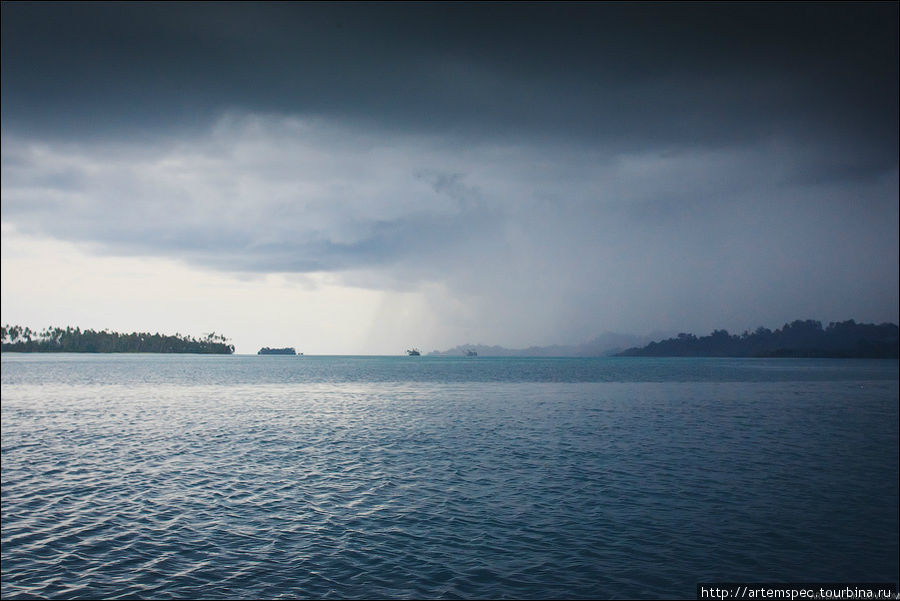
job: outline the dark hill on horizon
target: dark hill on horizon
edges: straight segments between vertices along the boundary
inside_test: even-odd
[[[512,349],[496,345],[492,346],[481,344],[463,344],[445,351],[433,351],[428,355],[435,356],[465,356],[468,350],[476,352],[480,356],[511,357],[589,357],[610,356],[630,347],[648,343],[660,335],[639,336],[607,332],[585,343],[572,345],[533,346],[523,349]]]
[[[821,322],[812,320],[797,320],[773,331],[760,326],[753,332],[746,331],[740,335],[731,335],[725,330],[715,330],[709,336],[698,337],[692,334],[680,333],[675,337],[622,351],[616,356],[655,357],[770,357],[849,358],[898,358],[898,325],[889,323],[877,324],[858,324],[853,319],[842,322],[832,322],[824,329]]]

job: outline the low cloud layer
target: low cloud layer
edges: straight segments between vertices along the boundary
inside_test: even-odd
[[[526,322],[536,330],[578,332],[580,327],[643,329],[772,322],[789,310],[800,315],[886,315],[897,302],[897,171],[890,171],[862,179],[809,181],[803,149],[770,145],[725,152],[691,150],[630,154],[533,145],[472,145],[433,136],[384,136],[323,121],[274,116],[229,115],[203,134],[144,145],[55,143],[6,138],[3,145],[3,217],[20,231],[82,243],[98,254],[171,257],[199,267],[234,273],[334,272],[348,285],[403,290],[439,283],[441,292],[481,306],[486,314],[501,306],[503,322]]]

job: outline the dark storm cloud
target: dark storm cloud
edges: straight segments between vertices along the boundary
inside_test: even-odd
[[[898,300],[898,147],[897,4],[553,4],[69,3],[3,3],[2,8],[3,221],[9,231],[77,242],[101,254],[169,257],[228,272],[339,272],[343,284],[410,290],[427,281],[446,296],[429,303],[467,307],[486,331],[515,333],[525,343],[573,340],[588,330],[773,326],[793,318],[895,320]]]
[[[410,4],[79,4],[4,3],[3,8],[3,119],[6,130],[41,128],[44,132],[103,133],[118,130],[195,126],[225,109],[283,112],[358,119],[377,126],[456,133],[463,136],[558,136],[588,142],[613,141],[628,149],[667,144],[727,145],[775,135],[797,136],[824,143],[842,142],[851,169],[890,167],[897,157],[897,4],[686,5],[654,4]]]

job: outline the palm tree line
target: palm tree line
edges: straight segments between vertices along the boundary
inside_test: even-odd
[[[2,326],[0,350],[4,352],[75,352],[98,353],[177,353],[228,354],[234,353],[234,347],[225,336],[212,332],[199,339],[178,333],[174,335],[162,335],[158,333],[136,332],[124,334],[108,330],[81,329],[77,327],[48,327],[40,331],[33,330],[28,327],[7,324]]]

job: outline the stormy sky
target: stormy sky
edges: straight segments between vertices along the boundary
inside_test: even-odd
[[[796,319],[898,321],[898,3],[804,4],[270,4],[2,3],[2,322],[34,326],[56,325],[187,333],[224,332],[245,353],[263,346],[291,345],[308,353],[400,353],[410,345],[429,350],[468,342],[514,346],[583,342],[605,331],[641,334],[774,327]]]

